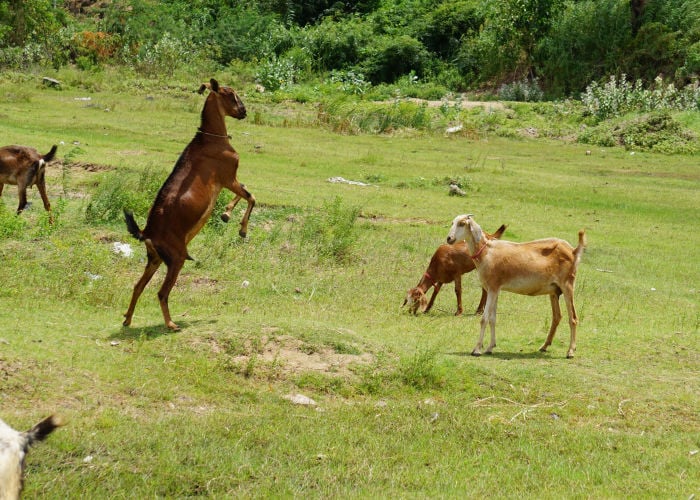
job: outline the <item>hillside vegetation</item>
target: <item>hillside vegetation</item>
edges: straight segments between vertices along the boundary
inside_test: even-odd
[[[177,0],[165,2],[150,0],[30,0],[24,1],[0,0],[0,67],[26,68],[35,64],[59,68],[69,64],[96,71],[105,65],[126,65],[145,75],[168,75],[180,66],[218,68],[240,61],[256,66],[260,82],[269,90],[330,77],[376,86],[407,77],[420,82],[429,82],[435,93],[474,91],[506,92],[525,100],[538,100],[545,96],[578,98],[588,85],[625,74],[630,82],[640,81],[648,88],[659,76],[665,85],[673,84],[679,89],[696,81],[700,70],[700,11],[697,0],[449,0],[276,1]]]

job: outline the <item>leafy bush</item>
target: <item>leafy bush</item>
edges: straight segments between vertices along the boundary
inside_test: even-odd
[[[297,69],[291,59],[285,58],[278,58],[273,56],[272,58],[264,62],[260,65],[256,74],[256,81],[262,85],[267,91],[274,91],[288,87],[295,83],[297,73]]]
[[[700,109],[700,88],[697,84],[688,86],[679,91],[674,84],[665,85],[660,77],[656,78],[653,89],[644,89],[641,79],[633,84],[626,79],[624,73],[619,80],[613,75],[603,87],[596,82],[591,83],[581,97],[587,113],[601,120],[633,111],[674,110],[695,110]]]
[[[354,71],[332,71],[330,75],[330,82],[345,93],[356,95],[363,95],[371,86],[370,82],[365,81],[363,73],[358,73]]]
[[[150,76],[164,75],[165,76],[172,76],[176,68],[183,63],[187,64],[197,58],[199,51],[195,44],[189,41],[176,38],[167,31],[155,43],[144,45],[136,56],[136,69],[143,74]]]
[[[631,39],[629,6],[627,2],[621,2],[617,0],[583,0],[575,2],[567,2],[553,17],[550,30],[539,40],[535,53],[536,64],[545,86],[551,94],[567,96],[581,92],[587,84],[603,75],[615,72]]]
[[[370,25],[358,18],[353,17],[343,22],[336,22],[329,18],[325,19],[317,25],[306,27],[301,33],[298,42],[308,49],[312,55],[317,70],[348,70],[358,63],[363,47],[370,43],[373,36]]]
[[[530,80],[525,79],[508,84],[503,84],[500,88],[498,92],[499,99],[509,101],[531,102],[532,101],[536,102],[542,100],[544,96],[543,92],[539,87],[537,78]]]
[[[407,35],[402,35],[397,37],[390,37],[386,36],[375,38],[373,42],[363,50],[361,54],[362,60],[357,68],[374,84],[394,82],[399,77],[413,72],[420,78],[430,59],[430,55],[421,42]]]

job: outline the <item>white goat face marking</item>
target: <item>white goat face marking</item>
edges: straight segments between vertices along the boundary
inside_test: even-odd
[[[470,216],[471,215],[460,215],[454,218],[452,225],[447,238],[447,242],[451,244],[465,239],[465,227]]]

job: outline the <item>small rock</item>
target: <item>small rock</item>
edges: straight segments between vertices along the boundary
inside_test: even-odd
[[[300,394],[296,394],[292,395],[290,394],[282,397],[294,404],[308,406],[315,406],[318,404],[314,400],[304,395]]]

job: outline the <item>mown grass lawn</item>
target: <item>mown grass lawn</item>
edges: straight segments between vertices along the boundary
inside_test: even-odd
[[[20,429],[55,411],[69,422],[29,455],[26,498],[186,496],[439,497],[644,497],[685,498],[700,494],[700,362],[698,332],[700,177],[697,157],[665,156],[540,140],[509,140],[487,135],[478,140],[400,131],[390,136],[344,136],[310,125],[306,117],[280,127],[279,114],[314,111],[261,105],[258,118],[228,124],[241,160],[239,177],[258,199],[247,241],[238,238],[236,217],[228,226],[214,220],[189,246],[195,261],[186,264],[169,302],[180,332],[165,329],[155,295],[164,274],[159,272],[140,299],[131,328],[120,326],[133,286],[143,270],[145,249],[129,237],[120,219],[107,213],[108,203],[133,202],[141,225],[150,199],[138,190],[158,188],[198,125],[202,99],[193,88],[137,93],[61,91],[1,85],[0,133],[4,144],[20,143],[46,150],[58,142],[60,161],[49,167],[49,185],[57,222],[49,227],[36,190],[31,191],[32,209],[15,218],[16,189],[7,185],[0,200],[0,407],[2,419]],[[470,357],[480,327],[477,316],[454,317],[455,301],[451,284],[444,287],[431,314],[413,317],[400,307],[406,290],[415,285],[455,215],[469,212],[487,231],[508,223],[505,239],[520,241],[555,235],[574,243],[579,228],[587,228],[588,246],[577,277],[576,303],[581,320],[575,359],[565,360],[569,331],[564,321],[548,354],[538,353],[550,321],[548,299],[503,294],[499,302],[496,350],[492,356]],[[475,275],[464,276],[464,310],[471,314],[481,293]],[[130,242],[135,252],[130,259],[113,252],[114,242]],[[316,406],[297,406],[284,397],[300,393],[315,400]],[[351,230],[342,232],[338,223],[356,208],[360,213]],[[448,197],[449,179],[458,179],[468,196]],[[369,183],[370,187],[327,182],[336,176]],[[249,115],[254,118],[256,102],[251,95]]]

